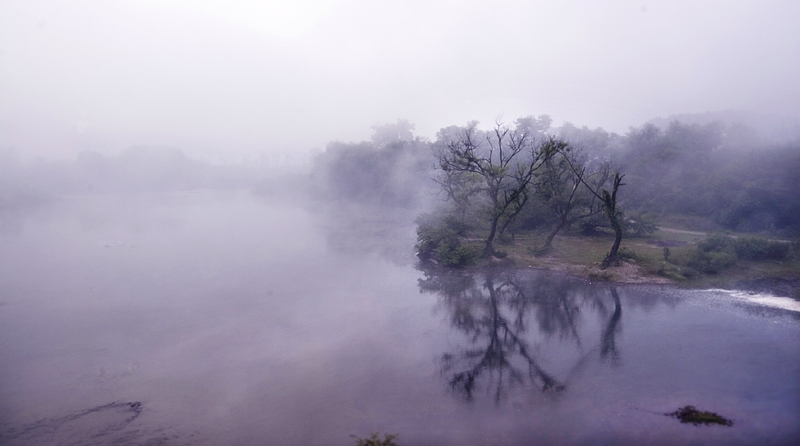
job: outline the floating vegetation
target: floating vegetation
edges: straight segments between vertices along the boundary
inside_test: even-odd
[[[373,432],[369,438],[360,438],[354,435],[350,436],[356,439],[355,446],[399,446],[393,441],[400,435],[396,434],[384,434],[384,438],[382,441],[380,438],[380,432]]]
[[[733,424],[732,420],[727,419],[717,413],[705,411],[701,411],[690,405],[683,407],[674,412],[665,414],[677,418],[682,423],[690,423],[696,425],[706,424],[704,425],[717,424],[727,426],[732,426]]]

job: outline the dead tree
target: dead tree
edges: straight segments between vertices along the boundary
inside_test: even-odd
[[[618,263],[618,252],[623,235],[622,221],[624,217],[622,212],[617,206],[617,194],[620,186],[624,185],[621,180],[625,177],[618,172],[614,174],[613,187],[611,192],[604,188],[599,193],[596,191],[597,185],[593,188],[587,181],[584,169],[576,167],[568,158],[565,158],[570,168],[584,186],[597,198],[602,201],[604,211],[615,234],[615,240],[610,251],[601,263],[601,268],[606,268],[611,265]]]

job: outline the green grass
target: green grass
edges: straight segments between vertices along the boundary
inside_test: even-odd
[[[730,288],[744,282],[750,282],[766,278],[800,279],[800,260],[774,261],[741,261],[717,274],[701,274],[686,268],[685,265],[696,248],[696,243],[704,238],[704,235],[663,230],[657,230],[654,234],[644,237],[623,239],[620,251],[632,254],[629,261],[639,266],[645,274],[671,279],[682,286],[692,288]],[[501,264],[515,264],[519,266],[542,267],[552,267],[554,262],[577,267],[577,273],[586,272],[588,268],[596,269],[609,251],[613,242],[612,235],[587,237],[571,235],[560,235],[555,238],[548,253],[544,254],[536,252],[546,240],[547,232],[521,231],[515,234],[513,243],[495,243],[495,248],[508,254]],[[653,242],[684,242],[684,246],[670,246],[669,262],[664,259],[664,248]],[[482,250],[484,246],[480,233],[472,234],[468,243]],[[484,259],[475,266],[482,267],[492,263]]]

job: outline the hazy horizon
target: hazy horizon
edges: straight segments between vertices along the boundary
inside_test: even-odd
[[[507,122],[524,115],[550,114],[556,127],[566,122],[621,133],[652,119],[685,113],[742,110],[796,122],[800,116],[800,62],[800,32],[793,23],[800,14],[800,4],[789,1],[754,2],[616,1],[601,5],[590,2],[462,2],[270,1],[131,1],[125,2],[61,1],[0,1],[0,147],[13,147],[21,153],[48,158],[70,158],[87,149],[111,155],[134,145],[175,146],[188,153],[301,153],[325,147],[326,142],[368,140],[373,125],[406,119],[416,125],[415,134],[431,138],[439,128],[476,119],[488,126],[501,115]]]

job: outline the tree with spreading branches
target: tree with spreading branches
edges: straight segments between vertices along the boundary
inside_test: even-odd
[[[603,203],[603,208],[615,235],[615,239],[610,251],[601,263],[601,267],[604,268],[619,263],[618,252],[622,239],[624,230],[623,227],[624,215],[621,209],[618,208],[617,196],[620,186],[625,185],[621,180],[625,177],[617,171],[614,175],[612,191],[603,188],[599,192],[595,189],[599,189],[596,184],[593,186],[589,183],[590,179],[586,174],[585,169],[572,162],[569,158],[565,158],[569,167],[583,185],[598,199]]]
[[[496,236],[502,234],[527,203],[530,195],[530,187],[536,173],[546,161],[567,147],[567,143],[553,137],[537,138],[536,130],[523,118],[517,120],[513,127],[497,123],[490,132],[482,132],[477,129],[477,122],[472,122],[463,128],[442,129],[439,134],[437,156],[437,166],[441,173],[437,181],[456,204],[466,206],[472,196],[480,196],[484,199],[489,232],[485,242],[483,256],[490,257],[494,255],[493,243]]]
[[[592,166],[582,157],[581,153],[572,147],[568,147],[557,155],[545,161],[542,169],[535,184],[535,189],[538,199],[549,208],[556,218],[556,222],[546,238],[545,242],[540,251],[545,252],[549,249],[556,235],[563,229],[582,219],[590,218],[603,212],[604,206],[602,201],[598,198],[603,186],[610,178],[610,164],[606,162],[596,163]],[[588,186],[583,186],[582,178],[587,179]],[[570,166],[577,166],[575,172]]]

